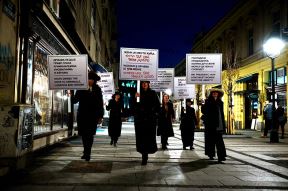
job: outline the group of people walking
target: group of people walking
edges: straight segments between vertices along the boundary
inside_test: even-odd
[[[157,93],[151,89],[149,81],[142,81],[140,91],[135,94],[134,109],[134,120],[136,143],[136,149],[142,156],[142,165],[146,165],[148,160],[148,155],[154,153],[159,149],[157,148],[156,135],[161,136],[161,144],[163,150],[167,150],[168,138],[174,136],[172,124],[175,119],[173,104],[170,100],[168,95],[164,93],[161,105]],[[89,72],[88,76],[89,86],[89,90],[78,90],[72,98],[72,103],[79,103],[77,115],[78,133],[82,137],[82,141],[84,149],[82,159],[89,161],[91,157],[91,150],[93,143],[93,138],[96,132],[97,124],[101,124],[104,112],[102,93],[100,87],[95,83],[101,79],[95,72]],[[205,153],[212,161],[215,156],[215,145],[219,162],[225,161],[226,153],[225,147],[222,135],[225,131],[223,107],[223,102],[220,100],[223,95],[223,91],[215,89],[211,91],[209,96],[202,107],[203,119],[205,126]],[[108,129],[108,133],[111,138],[110,144],[116,147],[118,139],[121,134],[122,123],[121,119],[122,105],[120,93],[116,92],[112,97],[105,109],[111,112],[110,113]],[[181,135],[184,150],[188,147],[193,151],[194,133],[196,124],[197,124],[195,112],[191,100],[187,100],[185,109],[181,114],[181,121],[180,125]],[[140,101],[136,102],[139,97]]]

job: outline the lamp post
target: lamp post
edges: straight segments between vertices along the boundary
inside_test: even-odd
[[[275,58],[279,56],[281,52],[285,45],[284,42],[277,38],[271,38],[267,40],[263,46],[264,51],[269,58],[271,59],[272,81],[272,125],[270,135],[270,141],[271,143],[275,143],[279,142],[278,129],[276,125],[275,112],[276,111],[275,104],[275,76],[274,72],[275,68]]]

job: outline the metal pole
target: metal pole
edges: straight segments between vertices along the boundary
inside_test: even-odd
[[[275,65],[275,58],[271,58],[272,68],[272,125],[270,135],[270,142],[273,143],[277,143],[279,142],[278,129],[276,125],[275,112],[276,111],[275,104],[275,79],[274,81],[275,76],[274,72],[275,68],[274,69]]]

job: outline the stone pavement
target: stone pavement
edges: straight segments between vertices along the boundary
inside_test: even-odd
[[[288,190],[288,139],[280,139],[281,143],[269,143],[269,138],[260,138],[260,133],[255,131],[241,131],[241,135],[225,136],[224,140],[227,148],[227,161],[223,164],[218,164],[217,160],[213,161],[208,160],[204,153],[204,147],[203,132],[197,132],[195,135],[194,150],[182,150],[182,143],[180,138],[179,125],[174,124],[175,137],[169,139],[169,143],[168,150],[164,151],[160,149],[156,154],[149,155],[148,166],[141,166],[141,155],[136,152],[135,146],[134,127],[132,123],[123,123],[122,137],[120,137],[118,147],[110,146],[110,139],[107,135],[107,128],[97,129],[90,163],[80,159],[82,152],[81,138],[75,138],[39,152],[35,153],[32,166],[24,170],[0,179],[1,186],[1,190],[40,191],[91,191],[89,190],[110,191],[115,190],[120,191],[124,190],[135,191],[177,191],[200,190],[204,191],[225,190]],[[160,140],[158,136],[158,148],[161,148]]]

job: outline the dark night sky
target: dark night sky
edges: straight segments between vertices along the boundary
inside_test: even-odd
[[[191,51],[194,36],[203,29],[207,30],[216,24],[235,4],[236,0],[203,0],[201,1],[189,0],[117,0],[118,4],[117,8],[118,30],[118,47],[136,48],[159,49],[159,68],[166,68],[173,67],[177,64]]]

